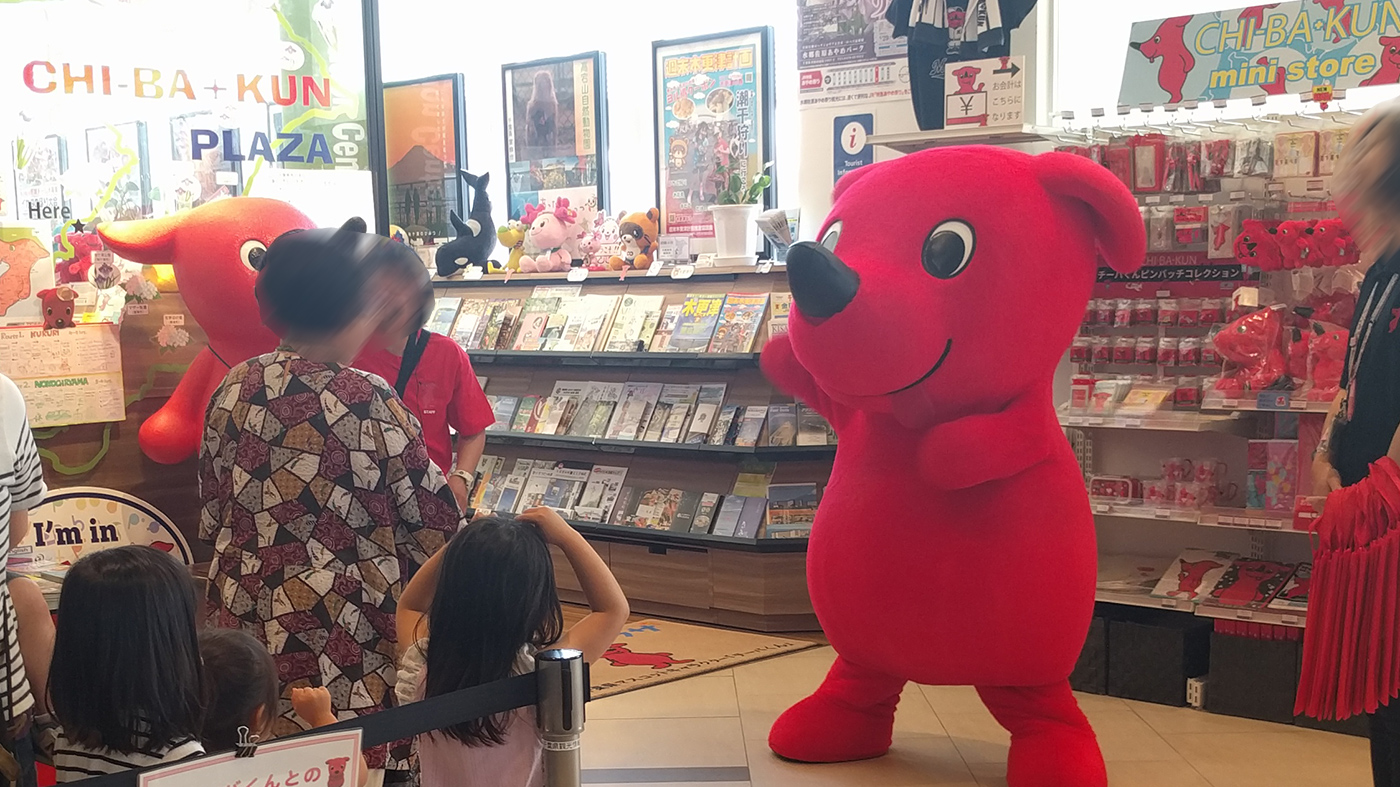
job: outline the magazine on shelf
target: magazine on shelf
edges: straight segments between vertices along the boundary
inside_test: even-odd
[[[567,312],[561,310],[567,308],[561,305],[561,309],[549,315],[538,349],[548,351],[561,350],[560,346],[568,317]]]
[[[579,328],[577,336],[571,336],[566,326],[565,339],[570,342],[570,350],[577,352],[593,352],[601,348],[602,340],[614,317],[621,297],[616,295],[603,295],[592,294],[584,296],[580,314]]]
[[[606,433],[606,440],[637,440],[645,425],[649,424],[648,418],[661,393],[662,383],[637,383],[629,382],[624,385],[622,394]]]
[[[798,430],[797,417],[797,405],[792,403],[769,404],[767,430],[765,444],[769,446],[791,446],[795,445]]]
[[[1219,581],[1229,567],[1239,556],[1229,552],[1217,552],[1195,549],[1187,549],[1182,552],[1169,566],[1152,592],[1151,596],[1193,602],[1203,601]]]
[[[739,525],[740,518],[748,498],[740,495],[730,495],[725,497],[715,518],[711,533],[718,536],[733,537]]]
[[[562,285],[538,285],[532,289],[531,298],[540,299],[560,299],[579,298],[582,294],[582,284],[564,284]]]
[[[751,447],[757,445],[767,418],[768,406],[762,405],[752,405],[744,408],[733,445],[744,447]]]
[[[533,434],[539,434],[544,426],[548,421],[552,408],[552,404],[549,397],[540,396],[535,399],[533,410],[526,425],[525,432]]]
[[[1284,586],[1267,605],[1268,609],[1285,612],[1296,612],[1305,613],[1308,608],[1308,601],[1312,564],[1307,562],[1300,564]]]
[[[521,397],[513,418],[510,423],[510,432],[527,432],[532,417],[540,397],[532,395]]]
[[[628,468],[597,465],[590,471],[587,482],[575,510],[581,518],[597,522],[607,522],[622,490]]]
[[[789,319],[792,301],[792,293],[782,292],[773,292],[771,296],[771,304],[770,317],[768,325],[769,337],[784,335],[788,332]]]
[[[704,353],[709,346],[718,323],[725,298],[723,294],[691,294],[683,302],[679,319],[669,340],[668,349],[673,352],[694,353]]]
[[[769,294],[747,294],[731,293],[725,296],[719,319],[708,347],[708,352],[720,354],[751,353],[768,306]]]
[[[665,341],[661,343],[661,347],[657,347],[656,340],[659,326],[663,318],[663,313],[660,309],[646,312],[638,342],[639,351],[646,352],[665,352]]]
[[[545,491],[542,504],[555,510],[567,517],[572,515],[572,510],[583,492],[590,477],[590,469],[586,466],[563,466],[550,470],[550,479]]]
[[[726,385],[722,384],[705,384],[700,386],[694,413],[687,426],[684,442],[688,444],[705,444],[709,441],[725,397]]]
[[[520,397],[512,396],[497,396],[492,404],[495,422],[487,431],[509,431],[512,425],[512,420],[520,402]],[[489,402],[493,397],[488,397]]]
[[[666,307],[664,314],[650,313],[656,318],[651,337],[647,342],[651,352],[675,352],[670,343],[676,327],[680,321],[683,304],[673,304]],[[647,334],[644,329],[643,335]]]
[[[1170,558],[1153,557],[1134,555],[1100,555],[1098,562],[1096,590],[1107,592],[1150,595],[1173,562]]]
[[[817,511],[819,500],[818,486],[814,483],[772,484],[768,486],[767,525],[763,535],[767,538],[805,538],[809,536]]]
[[[620,526],[629,524],[629,519],[635,507],[636,487],[624,485],[619,494],[607,523]]]
[[[546,421],[539,430],[540,434],[557,435],[564,435],[568,434],[580,406],[585,390],[590,383],[582,381],[556,381],[550,397],[550,410]]]
[[[659,442],[666,422],[672,409],[673,404],[659,399],[647,417],[644,425],[637,439],[644,442]]]
[[[483,306],[481,315],[471,335],[467,340],[466,349],[493,349],[486,345],[486,337],[492,322],[507,306],[508,301],[504,299],[494,299],[481,302]]]
[[[506,479],[494,506],[488,506],[488,509],[503,514],[516,512],[522,491],[527,481],[527,476],[513,474]]]
[[[748,497],[766,497],[767,492],[777,468],[776,463],[747,460],[742,463],[731,490],[733,494]]]
[[[607,352],[630,352],[645,351],[646,345],[640,344],[643,326],[649,312],[660,310],[665,296],[643,296],[627,294],[623,295],[604,348]]]
[[[522,302],[517,299],[506,299],[500,301],[493,309],[488,325],[479,347],[484,350],[497,350],[509,347],[516,320],[522,308]]]
[[[477,348],[472,342],[483,320],[487,318],[489,305],[488,301],[476,300],[470,300],[463,303],[453,327],[450,338],[464,350],[471,350]]]
[[[670,384],[663,386],[651,423],[647,431],[647,439],[652,441],[675,443],[679,441],[681,434],[699,394],[700,386],[687,384],[676,385]]]
[[[675,516],[670,529],[677,532],[688,533],[693,530],[693,521],[704,493],[697,491],[684,490],[678,503]]]
[[[532,508],[542,506],[555,476],[555,468],[547,466],[540,466],[532,469],[527,478],[516,506],[512,511],[519,513]]]
[[[694,534],[708,534],[713,526],[716,513],[722,499],[722,494],[711,492],[707,492],[702,495],[689,531]]]
[[[425,327],[432,332],[448,336],[452,335],[453,327],[463,300],[461,297],[438,297],[435,302],[433,310]]]
[[[723,405],[717,418],[708,442],[713,445],[733,445],[739,420],[738,415],[741,408],[736,405]]]
[[[752,539],[757,538],[764,525],[767,506],[767,499],[763,497],[747,497],[744,501],[734,535],[740,538]]]
[[[584,399],[570,429],[570,434],[598,439],[604,437],[622,394],[624,387],[624,383],[607,383],[591,382],[585,390]]]
[[[559,308],[559,298],[531,298],[522,308],[516,333],[510,346],[514,351],[535,351],[541,348],[551,315],[556,314]]]
[[[1245,558],[1239,558],[1231,563],[1204,601],[1213,606],[1253,609],[1263,609],[1284,586],[1296,569],[1296,564]]]
[[[815,446],[828,445],[834,443],[834,434],[829,424],[821,414],[805,404],[799,402],[797,414],[797,433],[796,446]]]
[[[633,526],[646,529],[665,530],[671,529],[683,491],[675,488],[656,488],[642,492],[631,518]]]

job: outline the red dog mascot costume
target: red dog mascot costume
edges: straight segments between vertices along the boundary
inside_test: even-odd
[[[230,367],[275,348],[278,340],[262,323],[253,290],[260,256],[277,237],[289,231],[314,228],[312,221],[291,205],[272,199],[241,197],[213,201],[191,210],[163,218],[105,224],[97,230],[109,247],[120,257],[143,264],[172,264],[176,273],[179,289],[194,319],[208,336],[209,346],[200,351],[167,403],[140,426],[139,439],[143,452],[154,461],[172,465],[192,457],[197,450],[209,398]]]
[[[862,168],[841,179],[820,242],[794,245],[787,266],[795,303],[789,335],[775,337],[763,351],[763,369],[776,384],[826,416],[840,436],[839,453],[809,541],[808,578],[813,605],[838,657],[821,688],[778,718],[770,734],[770,747],[784,758],[815,763],[880,757],[891,745],[895,708],[906,681],[939,685],[973,685],[998,721],[1012,733],[1007,780],[1012,787],[1103,787],[1107,778],[1094,735],[1067,683],[1091,621],[1096,573],[1095,531],[1081,471],[1057,421],[1051,388],[1054,371],[1076,333],[1102,258],[1119,271],[1133,271],[1145,258],[1145,233],[1135,200],[1106,168],[1071,154],[1028,155],[994,148],[946,148]]]

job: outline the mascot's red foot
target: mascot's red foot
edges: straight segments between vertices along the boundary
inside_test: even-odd
[[[769,747],[782,758],[801,762],[818,763],[840,762],[875,758],[884,755],[891,746],[895,712],[904,680],[863,669],[838,658],[819,690],[783,713],[770,730]]]
[[[1106,787],[1108,775],[1093,731],[1074,699],[1069,686],[1066,682],[1045,687],[1029,688],[1004,688],[978,687],[978,693],[997,721],[1011,733],[1012,739],[1008,762],[1007,784],[1019,787]]]

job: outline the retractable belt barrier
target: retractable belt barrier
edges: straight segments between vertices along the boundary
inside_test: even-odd
[[[363,748],[410,738],[472,720],[492,716],[527,706],[536,707],[537,725],[543,742],[546,787],[581,787],[579,740],[584,724],[583,706],[588,700],[588,667],[578,650],[556,649],[535,654],[536,668],[533,674],[519,675],[277,739],[282,740],[360,728]],[[71,782],[86,787],[138,787],[140,770],[133,770]],[[156,770],[174,763],[167,763],[144,771]]]

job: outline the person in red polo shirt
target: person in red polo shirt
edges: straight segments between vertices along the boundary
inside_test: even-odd
[[[395,388],[411,412],[418,416],[430,459],[443,470],[460,508],[465,512],[477,465],[485,447],[485,430],[495,422],[494,413],[481,389],[467,353],[449,338],[424,329],[435,302],[430,275],[413,249],[400,244],[402,251],[387,258],[384,264],[402,278],[403,286],[424,292],[418,308],[404,308],[387,321],[377,344],[372,343],[353,364],[355,368],[378,375]],[[457,432],[454,452],[451,431]]]

